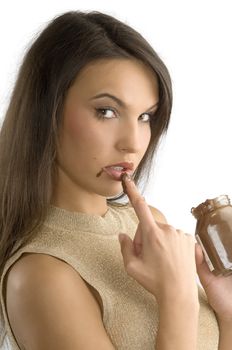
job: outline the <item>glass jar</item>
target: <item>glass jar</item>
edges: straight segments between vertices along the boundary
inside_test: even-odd
[[[216,275],[228,275],[232,273],[232,208],[229,197],[226,195],[222,195],[213,199],[208,199],[196,207],[191,209],[191,212],[197,220],[195,235],[198,242],[201,246],[205,255],[205,259],[211,271]]]

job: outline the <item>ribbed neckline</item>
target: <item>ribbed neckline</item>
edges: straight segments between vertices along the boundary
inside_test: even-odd
[[[47,216],[45,220],[44,225],[57,229],[72,231],[93,232],[97,234],[109,235],[116,234],[120,228],[120,223],[121,221],[119,211],[129,207],[129,205],[108,205],[108,209],[106,213],[102,216],[95,214],[91,214],[78,212],[74,212],[51,205],[49,206]]]

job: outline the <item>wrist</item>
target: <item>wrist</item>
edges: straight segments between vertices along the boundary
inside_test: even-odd
[[[199,303],[187,302],[180,302],[176,301],[172,303],[169,302],[165,302],[158,305],[159,314],[159,318],[161,319],[165,319],[167,318],[172,320],[176,319],[183,320],[190,318],[189,317],[190,314],[191,316],[192,321],[197,320],[199,315],[199,310],[200,308]]]
[[[184,312],[194,311],[198,312],[199,310],[199,302],[198,295],[197,293],[187,294],[182,294],[178,293],[177,295],[175,294],[168,295],[163,294],[162,297],[161,297],[157,299],[158,305],[160,310],[165,310],[176,309],[180,311],[181,310]]]
[[[197,346],[197,332],[198,326],[199,308],[198,303],[180,300],[177,300],[171,303],[169,299],[168,301],[159,304],[159,326],[158,328],[156,349],[173,349],[184,350],[188,349],[195,350]]]
[[[223,319],[224,320],[219,320],[217,317],[219,328],[219,345],[218,349],[221,350],[231,350],[232,336],[232,321]]]
[[[190,319],[189,318],[189,315],[191,315],[191,322],[192,324],[197,323],[199,315],[199,311],[200,307],[198,300],[196,301],[191,299],[187,300],[179,299],[175,299],[174,301],[170,300],[165,300],[167,301],[162,300],[162,302],[158,304],[159,316],[159,318],[161,322],[163,321],[168,324],[168,322],[175,323],[176,321],[181,324],[186,325],[186,320]]]
[[[221,328],[225,329],[230,328],[231,331],[232,327],[232,315],[230,316],[226,315],[220,316],[215,312],[216,318],[219,326],[219,330]]]
[[[222,320],[217,318],[219,329],[221,331],[226,331],[224,332],[230,331],[232,335],[232,320]]]

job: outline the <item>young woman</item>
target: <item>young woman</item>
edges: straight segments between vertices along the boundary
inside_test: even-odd
[[[200,247],[196,246],[193,237],[169,225],[159,210],[148,206],[136,187],[142,177],[148,176],[152,158],[156,152],[160,138],[168,129],[172,102],[171,81],[165,65],[141,35],[127,25],[108,15],[97,12],[68,12],[54,19],[37,38],[28,51],[22,64],[1,131],[0,140],[0,209],[1,325],[1,349],[42,350],[109,350],[113,349],[140,350],[229,350],[231,342],[232,308],[231,304],[232,284],[231,277],[214,277],[207,268]],[[207,295],[196,285],[197,271]],[[117,200],[127,194],[129,203],[119,204]]]

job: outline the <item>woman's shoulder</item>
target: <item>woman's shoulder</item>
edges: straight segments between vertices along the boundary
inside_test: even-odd
[[[160,223],[168,224],[167,220],[163,213],[158,209],[150,205],[149,206],[149,207],[154,217],[155,221],[162,222]]]

